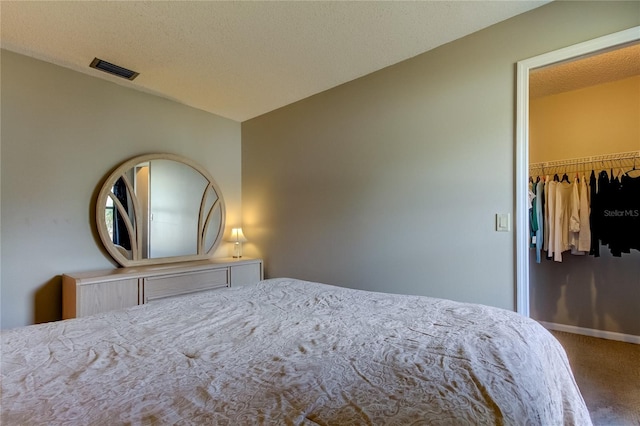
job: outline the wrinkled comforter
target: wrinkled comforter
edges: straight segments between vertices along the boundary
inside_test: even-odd
[[[590,419],[561,345],[536,322],[505,310],[432,298],[367,292],[290,279],[272,279],[250,286],[199,293],[90,317],[37,325],[1,332],[1,424],[186,424],[239,425],[245,424],[396,425],[504,424],[511,425],[589,425]]]

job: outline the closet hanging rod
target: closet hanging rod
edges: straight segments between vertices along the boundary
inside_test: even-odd
[[[594,163],[608,161],[629,160],[640,159],[640,150],[632,151],[610,154],[593,156],[568,159],[544,162],[532,163],[529,166],[530,169],[537,169],[570,165],[576,165]]]

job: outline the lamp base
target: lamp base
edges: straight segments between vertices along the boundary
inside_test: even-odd
[[[235,242],[234,245],[234,251],[233,258],[242,258],[242,243],[240,242]]]

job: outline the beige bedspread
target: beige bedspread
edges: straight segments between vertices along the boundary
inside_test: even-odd
[[[92,317],[26,327],[2,332],[1,424],[200,424],[223,425],[261,424],[382,425],[477,425],[481,424],[534,425],[589,425],[589,416],[573,378],[565,353],[557,341],[537,323],[509,311],[437,299],[366,292],[288,279],[274,279],[247,287],[201,293]]]

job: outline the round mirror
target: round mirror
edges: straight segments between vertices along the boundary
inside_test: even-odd
[[[205,169],[188,159],[172,154],[150,154],[133,158],[120,165],[106,180],[97,198],[96,213],[98,233],[106,249],[121,266],[131,266],[203,259],[211,256],[221,240],[225,223],[225,207],[221,192],[213,179]]]

